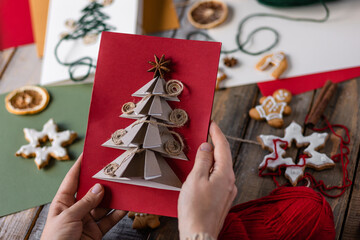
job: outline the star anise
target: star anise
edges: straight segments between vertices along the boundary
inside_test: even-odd
[[[155,62],[149,61],[148,63],[152,65],[153,67],[147,70],[149,72],[154,72],[153,78],[154,77],[160,76],[162,78],[164,77],[164,73],[167,72],[171,71],[170,70],[167,66],[169,65],[171,61],[170,60],[166,60],[165,62],[165,58],[164,54],[163,54],[160,59],[155,55],[154,54]]]
[[[238,62],[236,58],[233,57],[229,58],[231,57],[226,57],[223,59],[224,65],[228,66],[226,67],[230,67],[230,68],[238,64],[236,63]]]

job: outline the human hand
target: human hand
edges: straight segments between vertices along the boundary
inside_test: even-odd
[[[103,235],[107,232],[119,221],[125,216],[126,212],[121,210],[116,210],[109,214],[110,210],[97,207],[104,195],[104,188],[99,184],[95,184],[82,199],[76,202],[75,195],[78,185],[78,181],[82,156],[82,154],[65,177],[54,198],[51,204],[43,233],[41,239],[101,239]]]
[[[202,143],[199,148],[196,157],[194,166],[183,185],[180,194],[178,201],[178,212],[180,239],[185,239],[192,236],[197,233],[207,233],[216,240],[233,201],[237,193],[237,189],[235,185],[235,178],[232,166],[232,159],[229,145],[225,137],[216,123],[212,122],[210,126],[210,135],[214,145],[214,150],[211,144],[207,143]]]

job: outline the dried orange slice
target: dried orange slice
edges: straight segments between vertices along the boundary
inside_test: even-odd
[[[25,86],[15,90],[11,92],[6,96],[5,101],[6,109],[11,113],[19,115],[32,114],[38,113],[45,109],[49,102],[50,97],[48,91],[43,88],[35,86]]]
[[[219,25],[225,21],[227,17],[228,13],[228,7],[224,2],[215,0],[210,0],[208,1],[201,1],[194,4],[191,8],[188,13],[188,19],[193,26],[198,28],[207,29],[212,28]]]

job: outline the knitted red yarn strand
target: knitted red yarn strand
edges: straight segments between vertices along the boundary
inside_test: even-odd
[[[313,131],[321,132],[329,129],[334,135],[340,139],[340,147],[339,145],[340,153],[336,154],[331,157],[334,162],[340,162],[341,164],[343,174],[342,179],[342,186],[333,186],[327,187],[322,179],[318,181],[309,173],[305,172],[304,175],[298,182],[300,182],[305,179],[309,180],[311,188],[317,189],[324,195],[328,197],[334,198],[339,197],[345,192],[347,187],[351,186],[352,182],[349,178],[347,169],[349,162],[348,155],[350,151],[348,146],[347,146],[350,142],[350,138],[349,131],[344,125],[336,124],[331,125],[324,115],[323,118],[326,124],[325,128],[312,128]],[[259,176],[272,176],[273,180],[277,187],[284,186],[288,186],[289,184],[280,185],[275,176],[280,176],[282,172],[280,168],[294,166],[303,167],[306,163],[307,155],[300,155],[299,158],[303,158],[304,164],[300,165],[290,165],[284,164],[279,166],[276,172],[270,172],[264,173],[267,167],[269,160],[276,160],[278,157],[277,146],[277,142],[280,142],[285,146],[282,148],[286,149],[289,145],[289,143],[280,139],[273,139],[275,157],[265,159],[265,164],[259,171]],[[345,131],[346,139],[345,139],[340,135],[335,132],[334,128],[341,128]],[[327,192],[331,191],[336,189],[341,190],[340,193],[332,195]]]
[[[350,136],[348,128],[346,126],[339,124],[330,124],[330,123],[325,116],[322,116],[326,124],[326,126],[322,128],[312,128],[313,132],[314,131],[320,132],[329,129],[334,135],[340,139],[340,147],[339,145],[340,153],[336,154],[331,157],[334,162],[341,162],[342,170],[343,174],[342,179],[342,186],[333,186],[327,187],[322,180],[318,181],[309,173],[305,173],[304,178],[309,179],[311,183],[311,187],[318,189],[324,195],[328,197],[335,198],[340,197],[346,190],[346,188],[352,185],[352,181],[349,178],[348,172],[347,168],[349,163],[349,158],[348,156],[350,152],[350,148],[346,145],[350,144]],[[335,132],[334,128],[340,128],[345,131],[346,139],[345,139],[340,135]],[[337,189],[342,191],[338,194],[332,195],[326,192]]]
[[[333,216],[331,208],[322,195],[307,187],[281,187],[276,189],[268,196],[242,204],[236,206],[231,209],[226,219],[222,230],[219,236],[219,240],[258,239],[280,240],[287,239],[335,239],[335,230]]]

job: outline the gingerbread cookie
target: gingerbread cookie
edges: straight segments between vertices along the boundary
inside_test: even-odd
[[[334,161],[322,153],[316,151],[325,146],[325,142],[328,137],[328,133],[313,133],[308,136],[303,136],[301,126],[295,122],[292,122],[285,130],[285,136],[281,138],[277,136],[269,135],[259,135],[258,140],[264,149],[271,151],[271,153],[265,156],[262,162],[259,166],[259,169],[267,168],[272,171],[276,171],[280,167],[286,166],[285,176],[291,183],[295,187],[298,181],[303,177],[305,168],[308,167],[312,168],[316,170],[321,170],[332,167],[335,165]],[[286,146],[290,147],[293,141],[295,141],[298,148],[307,146],[304,150],[305,157],[299,159],[298,163],[295,163],[291,157],[284,158],[286,151],[284,148]]]
[[[278,79],[283,72],[287,69],[288,64],[287,62],[286,55],[282,52],[276,52],[278,53],[270,54],[265,56],[256,64],[255,68],[260,71],[264,71],[265,70],[269,67],[273,67],[274,68],[271,74],[272,78]]]
[[[49,102],[50,97],[48,91],[44,88],[39,87],[35,86],[26,86],[17,89],[11,92],[6,96],[5,101],[6,109],[11,113],[19,115],[32,114],[38,113],[45,109]]]
[[[60,132],[57,132],[57,126],[52,118],[43,126],[42,131],[38,131],[34,129],[28,128],[24,128],[25,137],[29,144],[21,146],[21,148],[16,152],[16,156],[21,156],[25,158],[30,158],[35,157],[34,161],[38,168],[40,169],[47,165],[51,157],[52,157],[58,160],[70,160],[66,150],[64,146],[71,144],[77,137],[77,134],[73,131],[68,130]],[[51,146],[41,146],[41,144],[46,142],[47,140],[51,141]]]
[[[155,215],[143,213],[129,212],[128,215],[128,217],[134,219],[132,227],[134,229],[143,229],[149,227],[153,229],[158,227],[159,226],[160,226],[159,216],[157,215]]]
[[[256,120],[261,120],[265,119],[271,127],[280,128],[284,125],[283,114],[287,115],[291,114],[291,107],[287,105],[291,100],[292,96],[291,92],[285,89],[279,89],[274,92],[272,96],[264,97],[260,98],[260,104],[254,108],[252,108],[249,112],[250,117]]]

